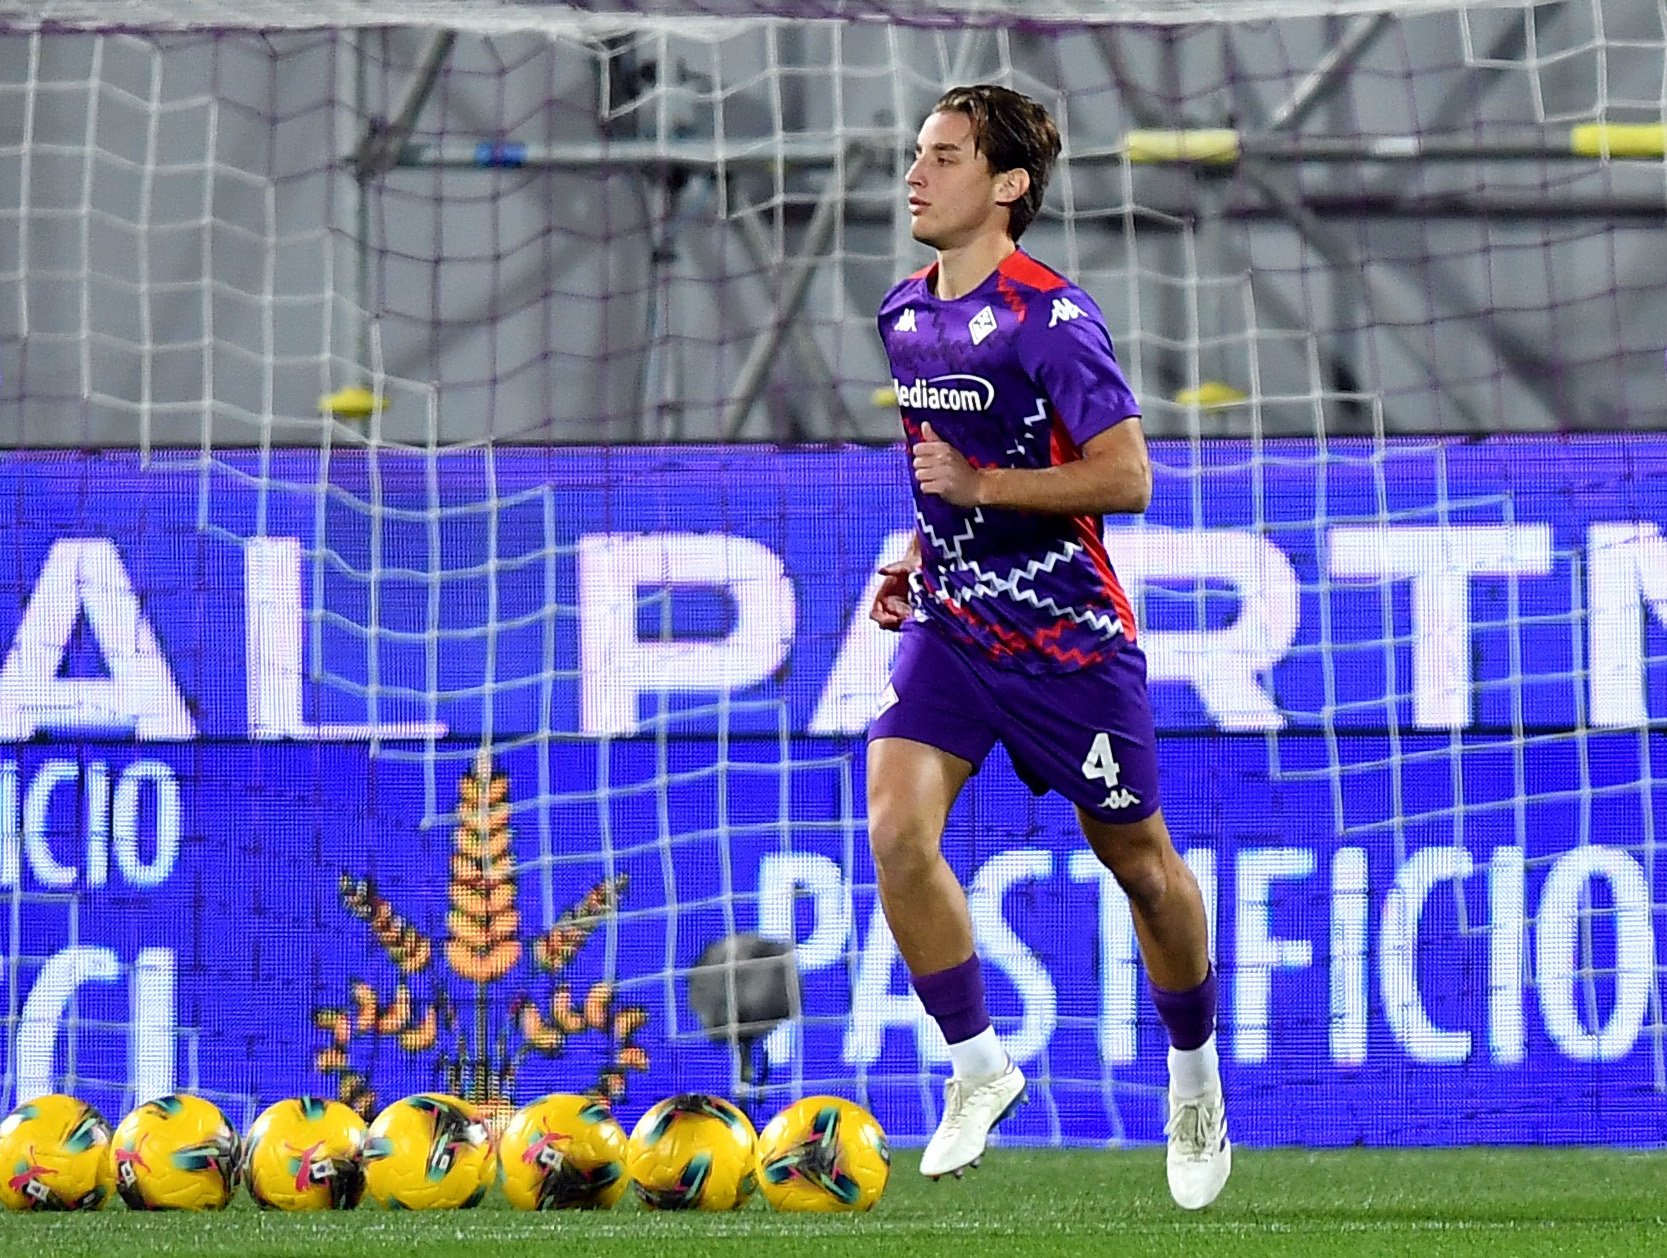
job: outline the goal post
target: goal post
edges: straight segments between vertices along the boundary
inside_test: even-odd
[[[885,4],[651,3],[580,13],[556,6],[79,3],[0,7],[0,630],[1,1102],[72,1090],[114,1115],[170,1086],[211,1095],[241,1124],[282,1095],[334,1094],[367,1111],[421,1088],[466,1094],[499,1115],[542,1092],[600,1090],[631,1117],[673,1091],[737,1094],[761,1116],[820,1091],[862,1100],[902,1144],[931,1132],[947,1060],[879,913],[865,831],[863,733],[896,642],[865,619],[880,568],[913,530],[891,380],[872,323],[885,288],[921,263],[897,189],[918,120],[950,82],[1000,80],[1038,97],[1061,119],[1067,152],[1025,246],[1096,297],[1142,405],[1157,472],[1152,511],[1106,530],[1148,656],[1169,827],[1205,893],[1222,980],[1221,1041],[1236,1139],[1319,1144],[1658,1140],[1663,1066],[1657,830],[1667,818],[1667,485],[1659,295],[1667,281],[1662,14],[1620,4],[1163,3]],[[1028,795],[997,753],[951,817],[944,850],[968,888],[997,1029],[1033,1085],[1005,1140],[1084,1145],[1161,1137],[1164,1057],[1122,892],[1084,848],[1064,802]]]

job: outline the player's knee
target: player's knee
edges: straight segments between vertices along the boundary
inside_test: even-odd
[[[928,826],[908,817],[870,816],[869,841],[877,876],[884,880],[908,881],[924,873],[937,858],[937,837]]]
[[[1100,855],[1131,902],[1143,908],[1157,907],[1170,894],[1177,878],[1188,877],[1188,872],[1167,841],[1143,841],[1121,844],[1109,853],[1102,851]]]
[[[1145,907],[1154,906],[1161,903],[1168,889],[1169,873],[1162,861],[1148,855],[1135,858],[1125,858],[1112,866],[1115,878],[1132,903]]]

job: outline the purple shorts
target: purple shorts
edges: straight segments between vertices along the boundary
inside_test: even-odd
[[[1021,779],[1038,795],[1053,789],[1095,818],[1113,824],[1136,823],[1158,810],[1159,796],[1154,726],[1146,686],[1146,661],[1138,648],[1128,644],[1107,662],[1064,674],[1030,674],[1000,668],[979,659],[929,626],[906,624],[890,678],[868,732],[868,739],[899,737],[927,744],[971,762],[976,772],[998,739],[1006,748]]]

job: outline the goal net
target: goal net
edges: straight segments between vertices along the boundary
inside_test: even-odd
[[[328,1093],[368,1110],[423,1088],[465,1093],[499,1115],[543,1092],[601,1090],[629,1117],[673,1091],[737,1094],[763,1118],[795,1096],[834,1091],[867,1103],[903,1144],[933,1129],[947,1060],[878,909],[865,835],[862,736],[895,643],[865,619],[876,567],[902,551],[913,528],[892,383],[872,322],[886,287],[924,262],[898,191],[916,126],[946,85],[997,80],[1036,96],[1060,119],[1068,149],[1025,247],[1097,298],[1142,405],[1158,474],[1152,511],[1107,527],[1150,664],[1168,824],[1205,891],[1222,982],[1221,1039],[1236,1137],[1253,1142],[1656,1141],[1666,1080],[1659,966],[1667,701],[1667,445],[1661,439],[1667,33],[1658,7],[1587,0],[1484,5],[1303,3],[992,4],[923,0],[802,7],[724,0],[595,7],[62,1],[0,6],[0,532],[0,888],[6,897],[3,1102],[72,1090],[114,1114],[172,1087],[211,1095],[241,1124],[279,1096]],[[944,849],[968,888],[998,1031],[1033,1083],[1004,1140],[1078,1144],[1160,1138],[1165,1060],[1121,891],[1083,847],[1066,804],[1026,793],[997,752],[952,816]]]

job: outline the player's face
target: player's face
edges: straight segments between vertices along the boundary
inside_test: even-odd
[[[1007,215],[1006,203],[1024,190],[1013,191],[1022,172],[993,173],[986,158],[976,151],[971,119],[956,110],[933,112],[921,127],[917,140],[915,160],[906,173],[913,237],[939,251],[961,246],[989,230],[1005,227]]]

